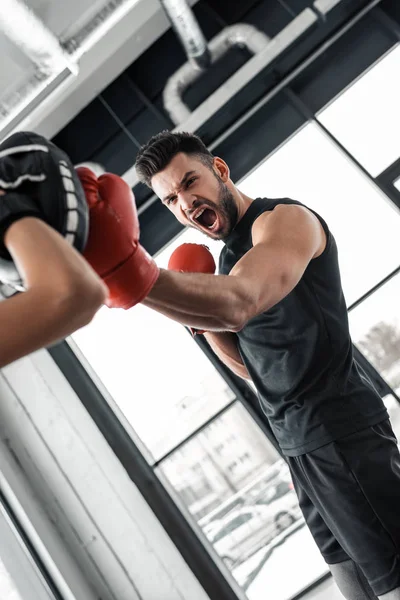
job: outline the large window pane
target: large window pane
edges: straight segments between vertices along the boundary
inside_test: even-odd
[[[266,468],[277,460],[278,456],[276,451],[242,405],[237,402],[214,420],[192,439],[178,449],[169,457],[162,462],[162,471],[171,483],[194,518],[199,521],[223,502],[230,498],[251,480],[264,472]]]
[[[363,353],[397,394],[400,395],[400,324],[399,309],[400,287],[400,275],[397,275],[361,304],[351,311],[349,315],[352,337],[359,350]],[[384,399],[391,417],[392,425],[397,436],[400,441],[400,405],[394,397],[390,395]]]
[[[347,90],[319,115],[320,120],[332,133],[374,177],[382,172],[400,156],[400,120],[398,116],[400,100],[400,88],[398,78],[400,67],[400,48],[398,47],[378,63],[359,80]]]
[[[239,584],[246,590],[249,598],[253,600],[262,600],[268,588],[268,596],[277,600],[289,598],[327,570],[326,565],[322,559],[305,525],[286,463],[277,453],[241,404],[237,403],[216,419],[195,437],[160,464],[159,468],[203,531],[205,539],[229,568]],[[283,582],[281,575],[288,560],[291,565],[291,580]]]
[[[206,357],[193,341],[184,327],[143,306],[139,305],[127,311],[103,308],[99,311],[90,325],[75,333],[72,338],[111,395],[116,404],[150,452],[155,460],[159,459],[235,398],[234,394]],[[185,232],[156,258],[161,267],[167,267],[169,257],[175,247],[188,240],[203,243],[207,239],[196,232]],[[207,243],[217,260],[219,249],[218,242]]]
[[[3,562],[0,559],[0,593],[2,600],[23,600],[20,595]]]
[[[118,407],[156,460],[169,451],[233,399],[234,395],[209,361],[182,327],[142,306],[138,306],[126,313],[102,309],[90,325],[77,333],[72,337],[110,393]]]
[[[314,125],[308,125],[239,184],[239,188],[251,197],[265,196],[275,198],[289,197],[303,202],[316,211],[326,220],[337,241],[343,285],[347,303],[351,304],[400,264],[400,248],[398,241],[400,226],[400,214],[390,203],[336,148]]]
[[[1,600],[54,600],[54,596],[28,549],[3,506],[4,505],[0,505],[0,596]],[[5,494],[7,488],[5,485]]]

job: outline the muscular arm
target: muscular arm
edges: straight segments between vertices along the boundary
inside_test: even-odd
[[[244,379],[251,379],[246,367],[244,365],[237,346],[237,340],[235,334],[231,332],[206,332],[204,335],[209,344],[215,353],[226,366],[232,370],[235,374]]]
[[[161,270],[159,278],[144,303],[154,309],[185,325],[210,331],[239,331],[249,319],[269,309],[285,297],[298,283],[310,261],[323,251],[326,241],[325,234],[317,218],[305,208],[295,205],[282,205],[275,208],[273,212],[263,213],[253,224],[253,247],[237,263],[228,276],[184,273]]]
[[[66,337],[79,328],[89,323],[106,298],[106,288],[85,260],[60,235],[41,220],[29,217],[20,220],[11,225],[6,233],[4,242],[23,278],[26,291],[0,303],[0,329],[1,333],[0,352],[0,368],[32,352]]]
[[[227,331],[205,331],[205,336],[212,349],[222,362],[237,375],[245,379],[251,379],[238,351],[236,337],[234,333]],[[187,321],[191,320],[191,315],[169,309],[158,308],[157,304],[148,299],[145,303],[149,308],[153,308],[167,317],[179,322]],[[211,322],[210,318],[207,322]]]

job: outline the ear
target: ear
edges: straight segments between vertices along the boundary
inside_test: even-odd
[[[230,171],[228,166],[226,162],[222,159],[218,157],[214,157],[214,168],[216,172],[224,183],[226,183],[230,178]]]

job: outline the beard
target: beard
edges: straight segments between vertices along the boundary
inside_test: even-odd
[[[192,227],[199,230],[211,239],[225,241],[233,230],[237,223],[238,217],[238,210],[232,193],[224,182],[214,173],[215,176],[218,182],[218,195],[217,202],[213,202],[209,200],[202,199],[201,203],[209,207],[221,221],[221,227],[214,232],[208,232],[202,228],[200,229],[195,226]]]
[[[232,193],[224,182],[219,179],[219,190],[218,207],[220,212],[223,217],[225,224],[221,232],[219,239],[223,241],[228,237],[236,225],[238,218],[238,210]]]

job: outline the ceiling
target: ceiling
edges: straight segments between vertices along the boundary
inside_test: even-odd
[[[188,59],[159,0],[55,0],[2,0],[0,11],[0,26],[8,34],[0,33],[0,48],[7,61],[3,61],[0,77],[2,93],[0,97],[0,134],[3,138],[16,128],[34,129],[51,138],[57,137],[76,162],[95,160],[102,163],[108,169],[124,175],[133,164],[137,147],[156,131],[174,126],[163,105],[162,92],[168,80]],[[245,109],[272,86],[297,62],[342,22],[368,2],[364,0],[202,0],[191,1],[195,16],[208,42],[226,27],[240,22],[253,25],[276,43],[283,41],[278,52],[265,60],[266,68],[256,64],[246,75],[249,87],[244,95],[240,84],[231,93],[238,98],[220,98],[218,108],[224,108],[224,119],[219,119],[219,129],[226,127]],[[212,67],[182,96],[186,104],[192,112],[214,93],[241,68],[245,66],[251,56],[245,49],[234,48]],[[208,142],[215,134],[215,126],[205,128],[205,122],[216,112],[211,99],[207,116],[188,123],[190,130],[199,130]],[[48,64],[52,42],[59,43],[60,55],[50,68]],[[35,32],[40,24],[49,35],[45,44]],[[30,13],[21,20],[18,12],[25,3]],[[83,130],[86,136],[77,143],[77,132]],[[131,174],[131,185],[137,183]]]
[[[170,23],[158,0],[69,0],[67,4],[64,0],[2,0],[0,7],[0,49],[4,58],[0,74],[0,140],[18,129],[33,129],[51,138],[66,125],[103,90],[141,55],[170,27]],[[49,40],[42,38],[41,24],[52,42],[58,45],[66,59],[64,65],[61,59],[51,73],[46,72]],[[21,6],[25,17],[20,19]],[[57,81],[52,85],[52,78]]]
[[[99,163],[102,168],[123,176],[133,189],[141,213],[152,198],[152,192],[137,182],[134,165],[138,148],[152,135],[164,129],[184,129],[197,132],[211,148],[249,113],[258,101],[271,94],[308,61],[314,79],[322,74],[326,62],[333,61],[323,47],[353,19],[374,5],[376,12],[398,24],[400,17],[399,2],[390,0],[189,0],[196,20],[210,47],[231,25],[244,24],[253,28],[252,37],[259,35],[269,43],[254,55],[245,44],[232,45],[204,72],[198,72],[197,79],[189,85],[179,76],[172,100],[184,107],[184,116],[178,123],[165,102],[165,91],[177,77],[177,73],[182,67],[191,70],[187,55],[161,3],[168,0],[48,0],[0,0],[0,49],[5,57],[0,74],[0,137],[4,138],[16,129],[33,129],[52,139],[69,154],[74,164],[85,162]],[[336,76],[330,75],[330,86],[341,75],[336,64]],[[332,58],[338,65],[342,60],[339,55]],[[320,53],[318,62],[312,57],[315,51]],[[19,18],[15,17],[22,8],[26,10]]]
[[[233,48],[181,95],[193,114],[176,128],[198,132],[207,144],[211,143],[280,81],[349,17],[368,4],[368,0],[235,0],[200,0],[193,6],[195,16],[206,38],[210,40],[226,27],[236,23],[247,23],[260,30],[270,38],[272,51],[281,45],[282,49],[254,66],[249,52],[242,48]],[[109,84],[86,105],[75,118],[54,137],[54,141],[70,154],[74,162],[93,161],[101,163],[105,169],[123,176],[135,190],[136,199],[139,206],[149,198],[149,191],[138,185],[133,167],[138,147],[159,131],[176,127],[164,107],[163,92],[169,80],[188,59],[177,37],[170,27],[163,31],[160,26],[157,38],[153,29],[153,41],[143,48],[142,53],[122,68]],[[315,6],[325,7],[326,15],[317,11]]]

